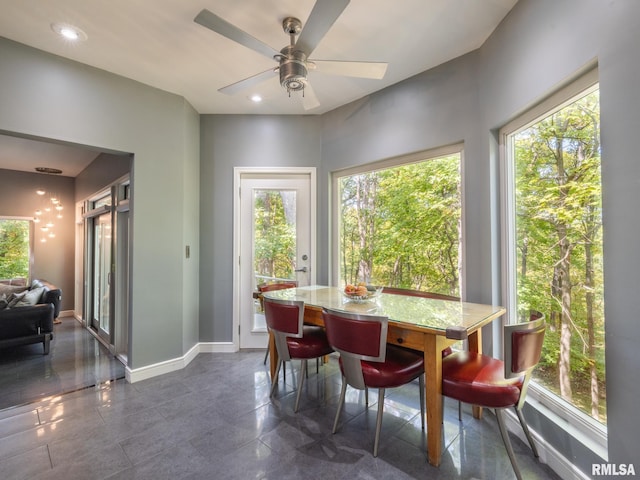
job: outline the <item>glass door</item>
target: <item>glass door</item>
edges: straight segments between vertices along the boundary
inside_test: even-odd
[[[110,345],[111,341],[111,308],[112,248],[112,215],[110,211],[93,218],[93,227],[92,232],[93,242],[92,249],[93,257],[92,261],[93,277],[93,291],[92,326]]]
[[[259,284],[294,281],[300,286],[309,285],[311,272],[310,197],[310,179],[308,175],[285,175],[262,177],[257,177],[250,175],[241,179],[241,208],[240,247],[241,251],[240,300],[240,348],[264,348],[268,341],[266,324],[260,300],[252,297]]]

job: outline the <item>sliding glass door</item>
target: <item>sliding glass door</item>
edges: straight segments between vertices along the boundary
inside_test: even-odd
[[[83,318],[86,324],[123,363],[127,363],[129,344],[130,323],[129,319],[130,253],[130,206],[131,190],[128,178],[124,178],[82,203],[82,215],[84,219],[83,264]]]
[[[106,340],[111,343],[111,303],[112,253],[112,215],[110,211],[93,218],[92,235],[93,239],[92,244],[93,289],[92,300],[92,327]]]

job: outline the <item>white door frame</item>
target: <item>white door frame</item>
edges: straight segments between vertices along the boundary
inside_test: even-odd
[[[251,295],[251,292],[240,292],[240,270],[239,266],[241,249],[240,240],[241,213],[240,208],[240,188],[242,175],[249,174],[287,174],[308,175],[310,182],[310,270],[309,284],[316,284],[316,215],[317,206],[316,185],[316,167],[234,167],[233,193],[234,197],[233,204],[233,271],[232,275],[233,289],[233,307],[232,311],[233,321],[233,343],[235,351],[239,350],[240,337],[239,333],[240,321],[239,316],[241,295]]]

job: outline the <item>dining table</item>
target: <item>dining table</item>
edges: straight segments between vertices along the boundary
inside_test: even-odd
[[[387,343],[422,352],[424,356],[427,433],[427,457],[430,465],[437,466],[441,463],[443,406],[442,397],[442,351],[462,340],[466,340],[469,351],[482,353],[482,327],[503,315],[506,310],[500,306],[406,295],[378,293],[370,299],[354,301],[341,288],[321,285],[313,285],[262,293],[265,298],[304,301],[304,322],[313,325],[324,326],[322,315],[323,307],[351,313],[368,314],[388,317]],[[272,335],[269,341],[271,378],[275,375],[278,357]],[[473,406],[473,417],[481,418],[481,407]]]

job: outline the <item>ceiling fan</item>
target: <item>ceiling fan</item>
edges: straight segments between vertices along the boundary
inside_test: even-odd
[[[290,43],[279,51],[260,41],[205,8],[194,18],[195,22],[242,45],[278,62],[278,66],[219,89],[221,93],[232,95],[264,81],[279,72],[280,84],[290,95],[292,91],[302,91],[304,110],[310,110],[320,105],[307,77],[309,70],[316,70],[329,74],[376,79],[382,79],[386,73],[387,63],[321,60],[310,60],[309,57],[327,32],[348,5],[350,0],[317,0],[303,29],[300,19],[287,16],[282,23],[283,31],[290,36]]]

